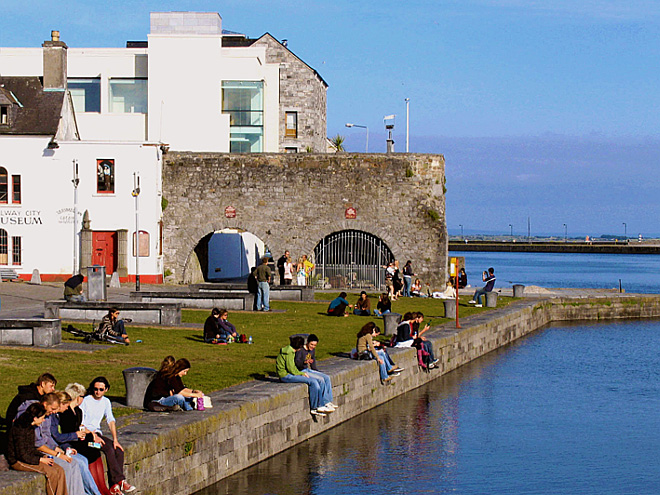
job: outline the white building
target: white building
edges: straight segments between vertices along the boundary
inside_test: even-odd
[[[69,48],[56,37],[37,48],[0,48],[0,228],[0,257],[0,269],[6,264],[26,279],[38,268],[43,279],[62,279],[93,264],[105,264],[108,273],[118,271],[122,281],[136,278],[134,200],[132,196],[134,174],[140,175],[140,245],[139,274],[143,282],[162,282],[162,222],[161,153],[171,150],[209,152],[326,152],[326,84],[321,76],[268,33],[256,39],[224,31],[218,13],[151,13],[151,31],[146,42],[128,42],[126,48]],[[74,241],[73,223],[74,189],[72,184],[74,159],[79,164],[78,213],[88,211],[90,226],[77,221],[78,231]]]

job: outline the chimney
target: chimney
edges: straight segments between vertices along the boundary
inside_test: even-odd
[[[60,41],[60,35],[59,31],[51,31],[51,40],[43,42],[43,80],[44,90],[49,91],[64,91],[67,87],[67,46],[64,42]]]

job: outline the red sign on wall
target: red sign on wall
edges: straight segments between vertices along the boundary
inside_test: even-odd
[[[345,210],[345,218],[348,219],[356,219],[357,215],[357,212],[355,208],[351,207],[350,207]]]
[[[235,218],[236,216],[236,209],[232,206],[227,206],[225,209],[225,217],[228,218]]]

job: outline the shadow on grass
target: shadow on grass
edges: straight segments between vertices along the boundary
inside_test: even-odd
[[[195,342],[199,342],[203,343],[205,342],[203,336],[185,336],[184,338],[187,340]]]

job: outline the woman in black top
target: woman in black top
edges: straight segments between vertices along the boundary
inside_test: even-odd
[[[39,472],[46,475],[48,495],[67,495],[67,490],[64,470],[45,454],[37,449],[35,445],[35,429],[46,419],[46,409],[41,403],[34,403],[29,405],[27,410],[13,422],[8,435],[7,460],[12,469],[31,472]]]
[[[189,389],[183,384],[182,377],[186,375],[191,367],[190,363],[187,359],[183,358],[176,361],[173,367],[168,373],[164,375],[166,382],[162,389],[164,391],[166,387],[170,395],[162,397],[157,400],[161,405],[168,406],[180,406],[183,410],[188,411],[193,409],[193,401],[205,395],[201,391]],[[156,395],[156,390],[153,394]]]

